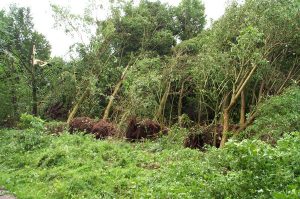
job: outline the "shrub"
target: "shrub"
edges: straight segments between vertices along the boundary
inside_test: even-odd
[[[32,128],[38,130],[44,130],[44,127],[45,121],[38,117],[36,117],[32,115],[26,113],[22,113],[24,114],[21,114],[19,124],[18,122],[18,127],[21,129],[27,129]]]
[[[252,126],[248,127],[245,131],[241,133],[241,138],[258,138],[273,144],[285,133],[290,132],[296,131],[300,131],[300,87],[291,87],[285,91],[282,95],[272,97],[267,100],[261,104],[258,108],[258,115]]]
[[[51,122],[47,122],[45,125],[45,129],[47,133],[52,134],[57,134],[57,135],[62,133],[63,132],[68,130],[68,126],[66,122],[62,122],[52,121]]]
[[[292,195],[298,193],[298,197],[290,197],[293,198],[299,198],[300,182],[300,156],[299,152],[300,146],[300,133],[290,133],[279,139],[276,147],[273,147],[259,140],[245,140],[241,142],[231,141],[228,142],[223,150],[213,150],[206,154],[206,163],[210,162],[208,168],[213,171],[216,171],[212,174],[206,174],[211,176],[209,184],[209,190],[215,198],[271,198],[273,197],[282,198],[278,196],[287,194]]]
[[[188,130],[186,128],[182,128],[180,127],[176,124],[177,125],[173,125],[169,130],[167,135],[163,136],[158,139],[158,143],[164,148],[180,149],[183,148],[184,141],[188,134]]]

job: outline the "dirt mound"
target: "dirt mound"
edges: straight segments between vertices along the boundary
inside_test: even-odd
[[[72,133],[76,131],[84,131],[90,133],[92,133],[93,126],[96,124],[96,121],[88,117],[78,117],[76,118],[75,118],[71,121],[70,126],[70,132]]]
[[[149,119],[139,121],[135,118],[131,119],[130,119],[126,132],[125,137],[130,140],[136,140],[144,138],[156,138],[161,130],[163,134],[167,134],[168,130],[167,128],[162,129],[159,123],[156,122]]]
[[[185,147],[194,148],[194,149],[197,148],[201,150],[204,150],[204,146],[207,145],[214,146],[214,138],[215,140],[215,145],[218,149],[220,146],[222,136],[223,126],[219,124],[217,125],[212,125],[207,127],[203,127],[203,129],[197,132],[191,132],[185,140],[184,145]],[[238,129],[238,126],[236,125],[231,125],[230,127],[230,131],[234,131]]]
[[[96,139],[101,139],[106,137],[115,135],[117,133],[117,129],[114,124],[111,123],[105,120],[101,120],[94,124],[94,125],[92,129],[92,133],[95,135]]]

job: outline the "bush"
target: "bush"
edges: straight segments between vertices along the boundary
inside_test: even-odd
[[[62,133],[63,132],[68,130],[68,124],[66,122],[50,121],[52,122],[48,122],[44,125],[45,127],[46,132],[50,134],[55,134],[57,135]]]
[[[292,133],[284,135],[284,138],[279,139],[276,147],[273,147],[259,140],[245,140],[240,143],[233,141],[228,142],[223,150],[215,151],[217,150],[211,151],[207,155],[207,159],[210,163],[209,168],[212,170],[217,170],[211,178],[211,182],[209,184],[211,192],[215,198],[254,198],[270,198],[284,194],[291,194],[300,189],[300,156],[299,152],[300,146],[300,133]],[[299,196],[294,198],[299,198]]]
[[[21,129],[27,129],[32,128],[38,130],[44,130],[44,127],[45,121],[38,117],[36,117],[32,115],[26,113],[22,113],[24,114],[21,114],[19,124],[18,122],[18,127]]]
[[[188,130],[185,128],[181,128],[179,125],[175,124],[169,130],[167,134],[167,135],[160,137],[157,141],[163,148],[176,149],[182,149],[183,147],[184,141],[188,134]]]
[[[252,126],[248,127],[245,131],[241,133],[241,138],[255,138],[261,139],[269,143],[274,144],[284,133],[296,131],[300,131],[300,87],[291,87],[285,91],[282,95],[272,97],[267,100],[261,104],[258,108],[258,115]]]

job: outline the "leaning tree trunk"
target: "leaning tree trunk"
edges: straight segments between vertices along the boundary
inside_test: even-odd
[[[236,92],[235,89],[233,89],[231,99],[229,104],[223,111],[223,120],[224,118],[223,125],[223,133],[220,146],[221,148],[224,147],[227,140],[227,134],[229,130],[229,121],[230,113],[231,109],[235,106],[236,103],[238,98],[244,90],[246,85],[250,79],[257,68],[257,65],[255,65],[251,70],[248,75],[244,77],[239,84],[239,85]]]
[[[171,82],[169,82],[167,87],[160,101],[159,107],[158,108],[154,119],[158,121],[162,122],[163,114],[164,110],[169,94],[171,86]]]
[[[105,120],[109,117],[109,115],[111,108],[113,104],[113,100],[115,99],[116,95],[120,89],[123,82],[123,79],[119,80],[119,81],[115,87],[113,92],[109,99],[108,105],[107,105],[102,119]]]
[[[257,113],[258,112],[253,112],[247,120],[248,121],[245,121],[244,125],[241,126],[236,130],[235,135],[236,135],[247,128],[247,127],[253,123],[256,117]]]
[[[103,117],[102,119],[104,120],[108,119],[111,108],[113,104],[113,100],[114,100],[118,92],[119,91],[124,80],[126,75],[126,73],[129,67],[129,63],[124,70],[122,75],[120,79],[116,85],[112,94],[109,99],[108,105],[106,106]]]
[[[178,122],[181,126],[180,116],[182,115],[182,103],[184,91],[184,86],[185,82],[183,82],[181,86],[180,93],[179,93],[178,108],[178,115],[177,113],[178,118]]]
[[[90,88],[86,88],[86,89],[79,99],[78,101],[72,109],[72,110],[69,115],[67,120],[67,124],[69,125],[75,116],[80,106],[83,102],[84,100],[88,95],[90,90],[88,89]]]

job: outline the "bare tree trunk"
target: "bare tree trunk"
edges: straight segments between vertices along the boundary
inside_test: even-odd
[[[86,89],[79,99],[78,101],[72,109],[72,110],[69,115],[67,120],[67,124],[69,125],[71,121],[72,121],[76,114],[80,106],[84,100],[88,95],[90,90],[88,89],[90,88],[86,88]]]
[[[244,91],[242,91],[241,94],[241,100],[240,115],[240,126],[243,126],[245,123],[246,118],[245,116],[246,112],[246,108],[245,95]]]
[[[115,97],[119,90],[123,82],[123,79],[121,79],[116,85],[112,94],[109,99],[108,105],[107,105],[102,119],[106,120],[109,116],[110,111],[113,104],[113,99],[114,101]]]
[[[229,130],[229,114],[230,114],[228,109],[225,109],[223,112],[223,133],[220,146],[221,148],[224,147],[227,140],[227,134]]]
[[[295,73],[294,68],[295,70],[296,63],[297,62],[295,62],[289,72],[287,76],[284,81],[280,87],[277,91],[277,94],[280,94],[283,90],[285,88],[286,84],[288,81],[289,80],[291,79],[293,73]]]
[[[114,100],[118,92],[119,91],[124,80],[126,75],[126,73],[129,67],[129,63],[124,70],[122,75],[120,79],[116,85],[112,94],[109,99],[108,105],[106,106],[103,117],[101,118],[105,120],[108,119],[111,108],[113,104],[113,100]]]
[[[236,93],[235,90],[236,89],[233,89],[231,99],[229,104],[223,111],[223,120],[224,118],[223,125],[223,133],[221,142],[220,146],[221,148],[225,146],[225,142],[227,141],[227,134],[229,130],[229,121],[230,111],[234,106],[236,103],[238,98],[244,90],[246,85],[250,79],[257,68],[257,65],[255,65],[251,70],[248,75],[243,78],[239,84],[237,91]]]
[[[32,86],[31,84],[32,88],[32,114],[36,116],[38,111],[37,110],[37,89],[36,72],[36,65],[34,64],[35,56],[35,46],[33,43],[32,50],[31,60],[32,70],[32,82],[31,80]]]
[[[202,109],[200,99],[198,103],[197,114],[197,123],[200,124],[201,120],[201,115]]]
[[[260,86],[258,98],[258,102],[260,102],[262,98],[263,94],[264,85],[264,81],[263,80]]]
[[[164,109],[169,95],[171,84],[171,82],[169,82],[167,87],[160,101],[160,103],[158,109],[156,113],[155,120],[157,120],[161,122],[162,122],[163,114]]]
[[[244,124],[245,125],[240,126],[238,130],[235,131],[235,134],[237,134],[244,130],[251,124],[254,122],[256,116],[256,112],[252,113],[250,117],[248,119]]]
[[[215,118],[215,126],[213,134],[213,146],[217,147],[215,146],[217,146],[217,128],[218,130],[217,125],[218,125],[217,122],[217,118]]]
[[[37,93],[36,80],[34,76],[32,79],[32,114],[36,116],[37,114]]]
[[[177,113],[178,118],[178,122],[180,125],[180,117],[182,114],[182,103],[184,90],[184,86],[185,82],[183,82],[181,86],[180,93],[179,93],[178,108],[178,115]]]

